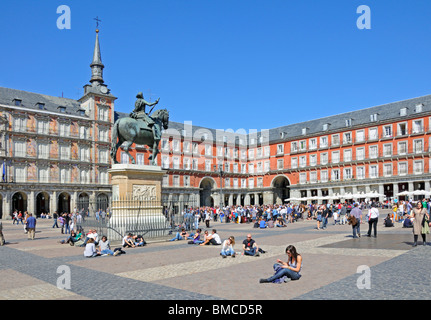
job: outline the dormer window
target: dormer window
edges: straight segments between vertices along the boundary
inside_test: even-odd
[[[81,116],[85,116],[85,110],[79,110],[79,115]]]
[[[14,99],[13,101],[15,106],[21,106],[22,104],[22,100],[20,99]]]
[[[423,110],[423,104],[419,104],[415,106],[415,112],[418,113],[422,112]]]
[[[44,110],[44,108],[45,104],[43,103],[37,103],[36,105],[39,110]]]
[[[66,111],[66,107],[62,106],[59,106],[58,108],[60,113],[65,113]]]
[[[400,111],[400,116],[406,116],[407,114],[407,108],[401,108]]]
[[[325,123],[324,125],[323,123],[323,131],[328,131],[329,129],[329,123]]]
[[[306,135],[308,130],[308,128],[302,128],[302,135]]]
[[[372,122],[376,122],[377,120],[377,113],[375,114],[371,114],[370,117],[370,121]]]
[[[348,127],[352,126],[352,119],[346,119],[345,124],[346,122],[346,127]]]

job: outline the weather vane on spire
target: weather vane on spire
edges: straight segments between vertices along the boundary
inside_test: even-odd
[[[96,32],[98,32],[99,26],[99,22],[101,22],[101,21],[98,17],[98,16],[95,18],[94,19],[96,22]]]

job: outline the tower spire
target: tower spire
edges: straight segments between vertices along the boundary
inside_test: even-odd
[[[90,66],[92,71],[92,76],[90,80],[90,81],[94,87],[95,86],[100,85],[104,83],[103,76],[103,72],[104,66],[102,62],[101,55],[99,40],[99,29],[96,29],[96,38],[93,57],[93,60]]]

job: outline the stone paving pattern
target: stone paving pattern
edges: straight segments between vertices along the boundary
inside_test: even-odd
[[[84,248],[58,244],[59,240],[67,238],[57,229],[52,228],[53,220],[38,219],[36,240],[28,240],[22,225],[12,225],[12,221],[3,219],[3,227],[7,245],[0,247],[0,300],[106,300],[248,300],[252,301],[297,299],[302,300],[345,299],[363,299],[367,300],[384,299],[431,299],[430,281],[431,246],[422,246],[421,240],[418,247],[412,248],[412,230],[402,228],[400,222],[393,228],[383,228],[383,222],[386,212],[382,210],[379,222],[377,238],[364,237],[369,226],[365,222],[361,227],[362,238],[353,239],[350,225],[334,225],[331,218],[326,230],[316,230],[316,221],[299,221],[284,228],[254,229],[252,224],[241,224],[212,222],[211,228],[216,228],[223,241],[232,234],[236,240],[235,250],[239,253],[247,233],[251,233],[257,244],[268,252],[257,257],[239,255],[235,258],[221,259],[219,246],[204,246],[188,245],[186,241],[148,243],[145,247],[125,249],[128,253],[115,257],[84,258],[83,254]],[[260,284],[259,279],[273,275],[272,266],[278,258],[286,261],[285,249],[288,244],[294,244],[303,257],[302,276],[300,280],[282,284]],[[68,266],[71,271],[71,290],[57,289],[57,280],[62,274],[57,272],[58,266]],[[358,289],[357,282],[362,273],[357,273],[358,267],[363,265],[371,267],[370,289]]]

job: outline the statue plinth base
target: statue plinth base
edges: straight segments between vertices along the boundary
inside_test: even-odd
[[[163,208],[161,198],[161,190],[163,177],[166,172],[161,167],[155,166],[122,164],[114,164],[110,170],[112,189],[112,202],[111,209],[112,215],[109,221],[108,236],[110,240],[121,240],[128,233],[143,235],[145,239],[152,238],[163,237],[167,236],[170,230],[170,225],[163,214]]]

